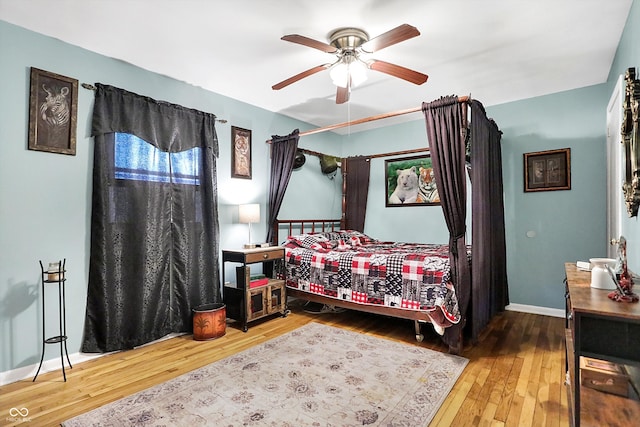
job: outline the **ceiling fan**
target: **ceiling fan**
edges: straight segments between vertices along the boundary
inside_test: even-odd
[[[281,39],[286,41],[303,45],[336,55],[336,62],[319,65],[295,75],[272,86],[272,90],[278,90],[298,81],[324,70],[329,69],[333,82],[337,85],[336,104],[342,104],[349,100],[351,89],[366,79],[366,70],[370,69],[403,79],[417,85],[427,82],[428,76],[419,72],[394,64],[374,59],[366,59],[360,56],[373,53],[382,49],[420,35],[419,31],[414,26],[403,24],[389,31],[371,39],[365,31],[357,28],[342,28],[335,31],[330,35],[328,44],[324,42],[316,40],[297,34],[285,35]]]

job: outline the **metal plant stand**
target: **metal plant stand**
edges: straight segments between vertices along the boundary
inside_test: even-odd
[[[44,358],[46,344],[60,344],[60,353],[62,372],[65,383],[66,381],[64,355],[66,355],[67,361],[70,369],[72,366],[69,357],[66,343],[67,339],[66,330],[65,295],[65,284],[66,280],[65,273],[66,258],[62,261],[58,262],[58,267],[57,271],[45,270],[41,261],[39,261],[41,269],[42,279],[42,336],[43,344],[41,360],[37,371],[33,379],[35,381],[41,369]],[[54,336],[47,338],[45,334],[46,317],[45,284],[57,283],[58,287],[59,321],[59,335]]]

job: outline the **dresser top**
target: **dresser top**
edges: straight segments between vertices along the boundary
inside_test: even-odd
[[[616,302],[608,298],[608,294],[613,291],[593,288],[590,286],[591,280],[591,273],[588,271],[579,270],[574,263],[566,262],[565,267],[568,288],[571,299],[571,306],[574,311],[597,314],[612,317],[618,317],[632,319],[640,321],[640,303]],[[636,293],[640,292],[640,284],[635,283],[633,290]]]

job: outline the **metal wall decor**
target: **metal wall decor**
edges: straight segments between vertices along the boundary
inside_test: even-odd
[[[638,209],[640,205],[640,133],[640,120],[639,116],[640,104],[640,80],[636,79],[636,73],[635,68],[628,68],[625,74],[625,96],[623,106],[623,118],[621,131],[622,141],[624,148],[625,174],[625,179],[623,185],[623,189],[627,210],[629,217],[634,217],[638,215]]]

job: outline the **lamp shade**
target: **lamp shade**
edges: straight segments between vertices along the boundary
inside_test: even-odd
[[[256,223],[260,221],[260,204],[244,204],[239,206],[239,223]]]

